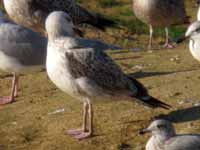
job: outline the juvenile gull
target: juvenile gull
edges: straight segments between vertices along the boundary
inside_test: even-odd
[[[1,11],[0,24],[0,69],[7,72],[12,72],[13,74],[12,88],[10,96],[6,97],[0,98],[0,105],[1,105],[13,102],[15,97],[17,96],[18,88],[19,73],[22,73],[30,70],[30,71],[39,69],[37,68],[45,67],[46,53],[47,43],[47,39],[39,34],[29,29],[22,26],[16,24],[4,18],[3,14]]]
[[[143,85],[134,79],[124,74],[118,65],[114,63],[112,59],[101,50],[96,47],[91,47],[87,44],[94,41],[80,38],[75,38],[73,30],[73,24],[69,15],[63,12],[57,11],[59,12],[54,12],[49,15],[46,21],[46,30],[48,34],[47,63],[46,64],[47,72],[49,77],[56,86],[74,98],[83,101],[83,125],[81,129],[68,131],[68,133],[78,139],[83,139],[89,137],[93,134],[93,111],[91,101],[107,99],[118,100],[125,100],[136,101],[150,107],[155,108],[159,107],[167,109],[171,107],[170,106],[148,95],[147,90],[143,86]],[[87,119],[89,119],[89,127],[87,127]]]
[[[45,28],[44,26],[46,17],[53,11],[54,11],[58,10],[67,12],[72,18],[74,23],[76,24],[80,24],[84,23],[89,24],[102,30],[103,30],[107,27],[111,27],[116,25],[114,21],[105,18],[98,14],[92,13],[87,10],[76,3],[75,0],[3,0],[5,9],[10,17],[11,18],[16,22],[32,29],[43,33],[45,32]]]
[[[153,122],[152,122],[150,126],[148,128],[141,131],[141,134],[147,133],[151,133],[152,135],[152,136],[147,143],[146,148],[146,150],[200,150],[200,133],[199,135],[195,134],[176,134],[175,130],[173,126],[169,121],[163,120],[157,120]]]
[[[186,16],[185,7],[183,0],[133,0],[133,10],[137,18],[149,25],[150,33],[149,48],[153,47],[152,46],[152,40],[153,32],[153,28],[158,27],[165,27],[166,37],[166,41],[164,47],[171,48],[173,48],[173,45],[170,44],[169,41],[168,27],[172,25],[182,24],[187,23],[189,23],[188,17]]]

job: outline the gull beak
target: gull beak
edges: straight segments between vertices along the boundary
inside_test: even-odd
[[[84,33],[79,29],[75,27],[73,27],[73,32],[74,30],[75,35],[77,35],[81,37],[83,37]]]
[[[148,129],[141,129],[143,130],[139,131],[139,134],[142,135],[147,134],[145,133],[149,133],[152,132]]]
[[[183,36],[179,38],[178,38],[176,42],[176,44],[179,44],[183,42],[189,38],[189,36]]]

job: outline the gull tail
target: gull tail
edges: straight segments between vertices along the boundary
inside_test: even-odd
[[[136,94],[132,95],[132,97],[136,98],[136,100],[137,102],[149,107],[153,108],[157,108],[170,109],[171,107],[171,106],[153,97],[149,95],[146,89],[141,83],[134,79],[130,77],[129,78],[137,89],[137,90]]]

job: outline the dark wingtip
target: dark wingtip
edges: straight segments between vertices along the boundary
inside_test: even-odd
[[[152,97],[149,99],[149,104],[154,108],[160,108],[158,107],[165,109],[170,110],[168,109],[172,108],[172,106],[163,102]]]
[[[172,106],[161,101],[156,99],[157,98],[154,98],[150,96],[149,97],[147,100],[145,97],[145,99],[142,97],[135,97],[138,98],[138,102],[139,102],[146,106],[153,108],[162,108],[168,110],[171,108],[172,108]]]
[[[131,80],[136,87],[137,89],[137,93],[132,95],[132,97],[133,97],[137,98],[135,99],[137,102],[149,107],[154,108],[160,108],[158,107],[165,109],[170,109],[171,107],[171,106],[151,96],[150,97],[147,90],[141,83],[129,76],[128,78]]]

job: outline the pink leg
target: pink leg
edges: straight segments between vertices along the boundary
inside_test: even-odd
[[[12,88],[10,96],[5,97],[1,98],[0,99],[0,105],[3,105],[11,103],[15,101],[14,98],[15,93],[15,89],[17,77],[14,73],[12,83]]]
[[[67,131],[68,134],[72,136],[80,135],[82,133],[87,131],[86,124],[87,126],[87,118],[88,104],[85,102],[84,101],[83,108],[83,121],[82,128],[78,129],[74,129]]]
[[[152,40],[153,36],[153,26],[151,24],[149,27],[150,34],[149,41],[148,49],[152,49],[152,45],[153,39]]]
[[[175,48],[175,44],[174,46],[173,44],[169,42],[169,32],[167,27],[165,28],[166,36],[166,41],[164,45],[162,46],[165,48],[171,49]]]
[[[81,134],[75,136],[75,138],[81,140],[91,137],[93,133],[93,113],[92,106],[90,102],[88,102],[89,110],[88,108],[89,120],[89,130],[81,133]]]
[[[14,97],[18,97],[19,89],[19,78],[16,74],[16,79],[15,88]]]
[[[79,140],[85,139],[92,136],[93,132],[93,113],[92,106],[89,100],[90,99],[87,99],[87,103],[84,103],[84,107],[83,120],[83,125],[82,129],[74,130],[67,131],[69,132],[67,133],[71,135],[75,138]],[[89,129],[88,132],[86,128],[87,120],[87,113],[89,116]]]

